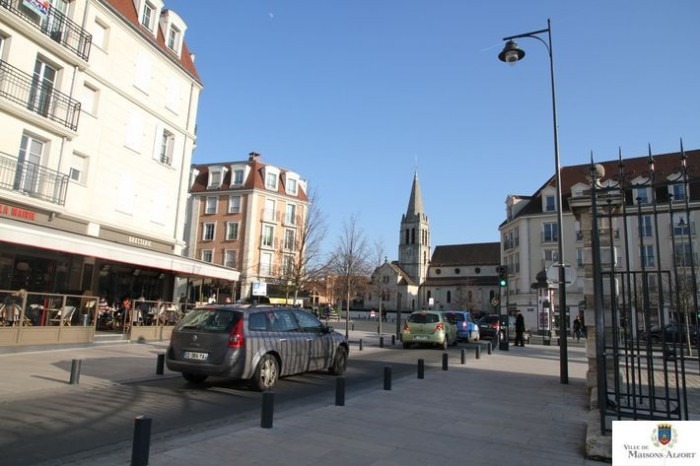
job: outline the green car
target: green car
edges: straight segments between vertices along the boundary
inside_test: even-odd
[[[424,310],[411,313],[403,327],[401,338],[404,348],[408,348],[413,344],[419,344],[436,345],[443,349],[447,349],[448,345],[457,345],[457,333],[456,326],[449,321],[443,312]]]

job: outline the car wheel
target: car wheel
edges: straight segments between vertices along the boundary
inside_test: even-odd
[[[348,354],[347,349],[340,345],[337,349],[332,365],[329,369],[329,373],[332,375],[341,375],[345,372],[347,364]]]
[[[269,354],[265,354],[261,359],[250,382],[251,387],[256,390],[261,391],[271,390],[274,386],[279,376],[279,366],[275,357]]]
[[[208,376],[206,375],[190,373],[184,372],[186,373],[182,373],[183,378],[190,383],[199,384],[203,383],[207,378]]]
[[[405,349],[409,349],[411,347],[411,343],[407,342],[403,342],[403,348]]]

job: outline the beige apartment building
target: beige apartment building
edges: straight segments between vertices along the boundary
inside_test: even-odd
[[[302,304],[301,299],[295,302],[290,290],[290,270],[300,253],[309,203],[306,182],[297,172],[264,162],[258,153],[250,153],[247,160],[196,165],[192,166],[187,231],[190,256],[205,262],[240,270],[240,280],[228,288],[218,280],[204,280],[205,294],[214,295],[218,290],[217,300],[222,302],[223,294],[235,301],[253,299],[264,295],[274,304]]]

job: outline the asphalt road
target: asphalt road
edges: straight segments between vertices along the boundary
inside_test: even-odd
[[[177,375],[101,388],[88,388],[51,395],[44,394],[27,400],[0,404],[3,421],[0,426],[0,464],[19,466],[64,464],[71,459],[98,458],[106,452],[113,453],[116,449],[131,452],[135,420],[139,416],[151,417],[151,443],[228,424],[259,422],[261,417],[262,395],[225,379],[213,378],[201,387],[190,384]],[[345,377],[345,394],[348,399],[384,387],[384,367],[391,367],[392,381],[417,374],[417,360],[424,359],[426,370],[440,370],[443,351],[431,348],[403,350],[397,345],[382,351],[366,352],[353,351]],[[274,391],[274,413],[335,403],[336,379],[323,371],[281,379]],[[459,348],[450,348],[451,359],[459,361]]]

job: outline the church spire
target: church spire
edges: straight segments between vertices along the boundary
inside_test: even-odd
[[[407,218],[425,213],[424,211],[422,198],[420,188],[418,181],[418,176],[416,170],[414,177],[408,207],[406,214]]]

